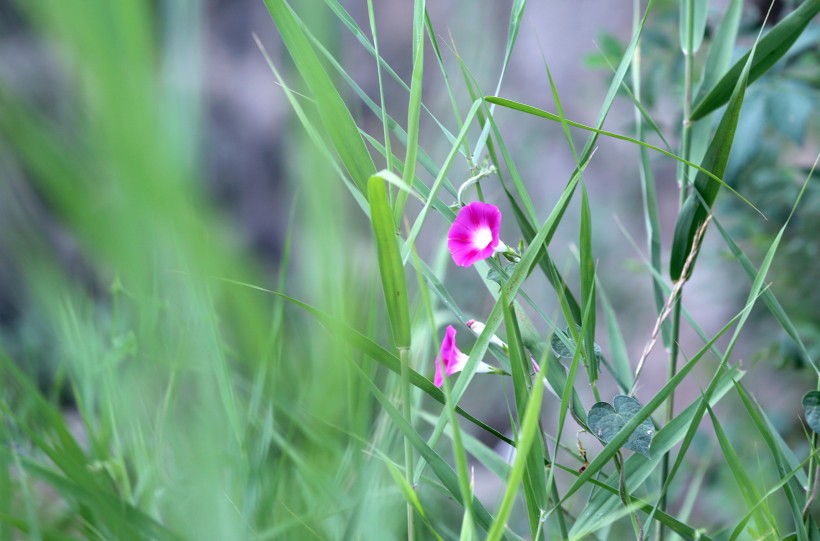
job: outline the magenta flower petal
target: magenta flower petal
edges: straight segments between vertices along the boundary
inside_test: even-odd
[[[455,340],[456,330],[452,325],[448,325],[444,339],[442,342],[439,355],[436,359],[436,369],[434,383],[437,387],[442,387],[444,374],[449,376],[463,369],[464,364],[467,356],[460,351],[457,346]],[[444,372],[441,371],[444,367]]]
[[[462,208],[459,212],[448,233],[448,247],[456,264],[460,266],[466,267],[493,255],[494,249],[499,243],[499,234],[501,219],[501,213],[497,207],[491,204],[480,202],[474,202]]]

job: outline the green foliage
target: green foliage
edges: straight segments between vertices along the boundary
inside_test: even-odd
[[[820,391],[810,391],[803,396],[802,403],[805,413],[805,418],[808,425],[815,433],[820,433]]]
[[[803,397],[809,442],[743,379],[758,299],[772,323],[759,335],[783,334],[785,351],[819,374],[815,273],[818,200],[811,162],[817,141],[819,0],[806,0],[759,35],[742,0],[731,0],[720,20],[705,0],[634,3],[632,34],[625,40],[602,31],[599,52],[587,56],[587,65],[612,75],[594,123],[574,120],[543,52],[544,84],[556,113],[523,102],[510,78],[527,14],[526,0],[512,1],[497,44],[474,29],[486,10],[458,10],[474,41],[441,38],[452,25],[424,0],[415,0],[404,21],[377,2],[264,0],[282,51],[258,36],[255,41],[301,128],[282,127],[289,200],[265,202],[274,214],[290,210],[275,273],[263,268],[205,185],[207,157],[199,142],[204,117],[202,82],[204,8],[195,2],[29,0],[16,5],[34,39],[69,67],[54,91],[59,106],[44,108],[4,69],[0,84],[0,251],[10,245],[27,323],[0,331],[0,541],[16,539],[534,539],[647,538],[720,539],[819,538],[811,503],[816,500],[820,391]],[[446,253],[446,231],[459,205],[474,197],[504,208],[503,237],[519,249],[458,269]],[[688,310],[710,297],[719,280],[690,281],[699,249],[713,250],[717,242],[738,265],[745,302],[708,334]],[[638,191],[645,226],[647,259],[637,277],[598,272],[621,264],[626,250],[609,248],[607,196]],[[431,381],[443,325],[463,326],[471,315],[485,324],[474,343],[460,331],[459,375],[438,387]],[[529,169],[534,147],[520,144],[528,126],[555,134],[573,169],[562,178]],[[604,193],[595,148],[613,142],[637,168]],[[79,279],[35,231],[52,222],[81,254],[86,275]],[[636,318],[623,304],[636,290],[632,278],[645,278],[653,298]],[[667,378],[653,383],[636,367],[666,356]],[[633,110],[634,125],[605,124],[618,100]],[[668,202],[666,163],[678,165],[677,213]],[[27,367],[48,358],[50,387],[36,383]],[[403,65],[388,63],[401,36],[396,27],[408,30]],[[703,249],[697,242],[705,226],[718,232]],[[701,386],[701,396],[683,405],[684,390]],[[610,403],[600,401],[599,388],[620,393]],[[662,225],[675,218],[674,237],[664,238]],[[360,260],[375,247],[377,265]],[[800,284],[795,293],[777,288],[782,283]],[[717,495],[725,505],[702,510]],[[648,386],[645,405],[634,397]],[[547,389],[558,399],[545,408]],[[764,370],[747,359],[748,372]]]
[[[613,403],[599,402],[593,405],[588,414],[588,424],[591,432],[604,444],[609,443],[618,432],[635,416],[642,406],[634,397],[619,395],[613,399]],[[641,454],[649,458],[651,441],[655,431],[653,423],[650,419],[645,419],[632,431],[623,447]]]

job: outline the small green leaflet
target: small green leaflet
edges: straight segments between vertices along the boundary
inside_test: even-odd
[[[609,443],[614,437],[640,410],[642,406],[635,398],[623,395],[617,395],[613,401],[614,406],[605,402],[596,403],[590,410],[588,416],[588,425],[593,434],[604,444]],[[649,450],[655,430],[651,419],[647,418],[635,430],[630,436],[624,447],[650,458]]]
[[[805,410],[805,416],[808,426],[816,433],[820,433],[820,391],[810,391],[802,398],[802,404]]]
[[[563,358],[572,358],[574,354],[575,342],[570,332],[568,327],[563,331],[558,331],[553,334],[550,340],[551,348],[556,357]],[[594,353],[599,360],[603,352],[601,348],[596,342],[594,345]],[[578,333],[581,334],[581,326],[577,324]]]
[[[510,264],[504,265],[501,269],[504,274],[500,272],[495,268],[490,268],[487,274],[487,279],[491,280],[502,286],[506,283],[507,279],[511,276],[515,268],[515,262]]]

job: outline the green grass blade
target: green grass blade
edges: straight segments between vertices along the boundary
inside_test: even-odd
[[[648,460],[640,455],[635,455],[626,460],[624,467],[624,476],[628,487],[641,486],[661,463],[662,457],[679,443],[696,416],[700,401],[697,401],[678,414],[672,421],[656,432],[652,442],[652,458]],[[598,492],[593,495],[577,519],[578,524],[598,520],[598,517],[605,516],[623,504],[618,496],[619,476],[615,472],[605,483],[611,487],[612,491],[606,493]],[[722,377],[710,399],[710,404],[715,405],[733,386],[733,382],[743,377],[744,373],[736,367],[731,367]],[[658,521],[664,513],[658,509],[653,517]],[[651,505],[646,508],[647,514],[652,514]],[[577,527],[573,527],[571,534],[575,533]],[[589,479],[594,484],[598,483],[593,479]]]
[[[789,460],[783,452],[771,429],[771,425],[766,418],[765,413],[757,402],[752,400],[742,384],[736,383],[735,388],[754,424],[773,456],[779,477],[782,481],[781,485],[786,497],[798,539],[802,541],[807,541],[808,537],[802,515],[802,510],[798,502],[795,491],[800,489],[799,485],[796,481],[792,483],[792,479],[798,471],[802,471],[803,465],[799,465],[793,472],[789,472]],[[798,484],[798,486],[792,486],[792,484]]]
[[[505,293],[502,288],[502,305],[503,309],[510,355],[510,362],[518,421],[523,424],[527,405],[531,395],[531,381],[528,376],[531,370],[531,364],[521,339],[518,323],[508,301]],[[541,512],[547,508],[547,488],[544,470],[544,455],[543,442],[540,438],[536,438],[528,452],[525,463],[524,484],[524,489],[532,537],[535,538],[539,527]]]
[[[708,10],[708,0],[682,0],[680,3],[680,16],[681,24],[679,25],[680,43],[681,50],[686,54],[693,55],[698,51],[704,36],[706,25],[706,21]]]
[[[687,270],[689,275],[693,271],[696,254],[692,254],[695,236],[710,212],[714,201],[722,184],[703,172],[707,169],[721,178],[727,166],[745,92],[752,58],[750,57],[738,81],[726,110],[723,115],[702,163],[705,169],[699,168],[692,189],[681,210],[677,220],[671,249],[669,273],[673,281],[679,280],[688,258],[693,258]]]
[[[578,490],[586,481],[597,473],[618,451],[628,439],[634,430],[655,411],[678,386],[710,349],[713,344],[736,322],[741,320],[750,310],[754,303],[747,304],[743,311],[735,316],[695,355],[671,378],[667,382],[663,387],[612,439],[573,484],[564,495],[564,500]]]
[[[762,535],[766,536],[773,532],[777,532],[776,524],[769,515],[758,509],[757,504],[761,501],[761,497],[745,470],[732,444],[727,437],[711,407],[707,405],[707,410],[711,419],[721,450],[746,504],[753,512],[753,517],[757,526],[756,536]],[[777,538],[782,537],[777,534]]]
[[[820,0],[807,0],[781,21],[758,42],[753,48],[737,61],[734,65],[709,91],[703,98],[696,103],[690,116],[690,120],[694,122],[727,103],[730,99],[741,78],[748,77],[749,85],[771,68],[779,59],[785,55],[812,20],[820,11]],[[747,69],[747,64],[752,56],[754,56],[751,66]]]
[[[367,190],[366,185],[367,180],[376,170],[375,165],[359,133],[358,128],[351,114],[315,53],[290,7],[285,0],[265,0],[265,3],[298,70],[311,92],[322,121],[323,127],[351,178],[363,193]]]
[[[581,301],[585,312],[590,314],[585,320],[583,327],[583,346],[589,374],[589,380],[597,396],[598,360],[594,350],[596,319],[596,295],[595,288],[596,276],[595,263],[592,250],[592,236],[591,213],[589,203],[589,199],[585,185],[581,187],[581,219],[579,244],[580,254]]]
[[[390,133],[384,95],[384,86],[382,74],[382,68],[381,57],[379,51],[379,45],[377,29],[373,7],[373,0],[368,0],[367,2],[369,23],[373,40],[373,53],[376,59],[377,77],[379,89],[380,110],[385,113],[380,115],[382,121],[385,152],[386,165],[386,169],[391,172],[393,171],[393,156],[391,148]]]
[[[595,135],[600,135],[628,142],[660,153],[694,169],[707,178],[726,188],[747,205],[757,210],[748,200],[723,181],[720,175],[701,166],[684,159],[671,152],[651,144],[623,135],[592,127],[566,119],[568,125],[591,132]],[[560,116],[538,108],[511,100],[495,96],[486,96],[485,101],[497,104],[510,109],[557,122],[561,121]]]
[[[392,422],[404,435],[427,462],[453,498],[463,504],[458,478],[455,472],[419,435],[407,422],[373,381],[354,363],[356,369],[384,410],[390,417]],[[472,506],[475,512],[475,519],[485,530],[489,530],[494,521],[485,508],[477,498],[473,498]],[[504,533],[502,524],[502,534]]]
[[[805,357],[817,372],[818,370],[816,363],[806,347],[795,326],[774,294],[771,289],[767,289],[763,292],[762,299],[772,315],[778,322],[783,329],[798,346]],[[758,273],[758,270],[717,219],[713,219],[713,222],[729,248],[735,260],[740,263],[747,275],[753,280]]]
[[[378,262],[394,343],[398,349],[407,349],[410,345],[410,321],[407,288],[404,267],[399,253],[398,240],[385,184],[385,178],[393,173],[383,172],[368,178],[368,197],[370,204],[372,226],[376,242]]]
[[[544,389],[543,385],[535,385],[527,404],[521,426],[518,449],[509,478],[507,479],[505,493],[498,512],[487,537],[487,541],[498,541],[504,533],[505,527],[514,503],[518,489],[524,475],[528,460],[529,452],[539,432],[539,422],[541,405]],[[542,373],[546,367],[546,359],[543,359],[539,369]]]
[[[408,109],[407,134],[408,134],[402,179],[406,185],[412,185],[415,175],[416,163],[418,152],[418,141],[424,62],[424,30],[426,9],[424,0],[415,0],[414,5],[413,28],[413,64],[412,79]],[[407,196],[406,192],[399,192],[396,199],[395,214],[396,224],[400,222]]]
[[[304,110],[298,100],[295,93],[289,88],[258,37],[254,36],[255,41],[269,67],[279,83],[294,112],[316,148],[334,169],[343,181],[361,208],[367,212],[368,207],[364,192],[359,189],[358,185],[354,185],[338,164],[322,136]]]

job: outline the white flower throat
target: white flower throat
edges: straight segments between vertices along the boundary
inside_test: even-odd
[[[481,227],[474,232],[473,237],[473,245],[477,248],[482,249],[487,247],[492,241],[492,233],[489,227]]]

